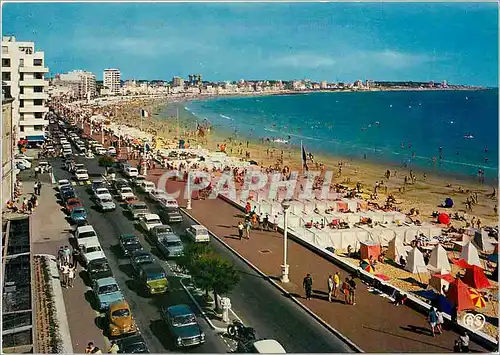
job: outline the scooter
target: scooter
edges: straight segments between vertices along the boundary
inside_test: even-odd
[[[233,320],[232,324],[228,325],[227,329],[227,333],[232,337],[238,339],[251,340],[256,339],[256,336],[254,328],[245,326],[241,321],[237,320]]]

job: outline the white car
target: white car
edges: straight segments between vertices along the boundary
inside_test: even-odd
[[[70,169],[71,172],[74,173],[77,171],[75,170],[81,169],[85,169],[85,165],[83,164],[73,164]]]
[[[62,187],[67,186],[71,186],[71,182],[70,181],[66,179],[63,179],[58,181],[58,190],[60,191]]]
[[[107,151],[108,154],[112,155],[116,155],[116,151],[115,147],[109,147]]]
[[[164,198],[159,198],[157,201],[159,202],[160,206],[168,209],[169,208],[179,208],[179,206],[177,200],[171,197],[166,197]]]
[[[95,152],[97,153],[95,154],[101,155],[105,155],[107,152],[106,148],[102,147],[97,147],[99,148],[96,148]]]
[[[157,214],[147,214],[140,220],[139,224],[142,228],[148,232],[150,232],[152,228],[156,227],[157,226],[163,225],[160,218]]]
[[[21,169],[22,170],[27,169],[31,169],[32,165],[33,164],[29,161],[25,159],[15,158],[14,161],[15,165]]]
[[[120,199],[124,201],[127,198],[131,197],[135,197],[134,193],[133,192],[132,188],[128,187],[122,187],[121,189],[120,187],[119,193]]]
[[[157,201],[169,199],[168,198],[168,196],[164,190],[158,189],[153,189],[149,191],[148,198],[152,201],[159,202]]]
[[[94,159],[95,157],[95,155],[90,151],[89,151],[85,154],[85,158],[90,159]]]
[[[192,225],[186,229],[186,236],[187,236],[195,242],[208,242],[210,241],[210,237],[207,228],[201,225]]]
[[[89,238],[78,243],[79,248],[84,265],[88,265],[90,261],[98,259],[106,258],[99,241],[97,237]]]
[[[138,187],[142,182],[146,180],[146,176],[142,175],[136,175],[132,180],[132,185]]]
[[[34,160],[34,157],[27,156],[26,154],[17,154],[13,157],[17,159],[24,159],[29,161]]]
[[[85,181],[89,179],[88,171],[85,169],[79,169],[75,171],[75,176],[78,181]]]
[[[96,197],[100,198],[102,196],[109,196],[111,199],[111,194],[107,188],[102,188],[102,187],[94,190],[94,193]]]
[[[139,174],[138,169],[130,166],[129,167],[125,167],[127,168],[124,170],[125,177],[126,176],[130,178],[133,177],[137,177]]]
[[[156,189],[156,187],[154,183],[150,181],[143,181],[138,187],[138,188],[141,192],[148,193],[152,190]]]
[[[91,225],[84,225],[86,226],[81,226],[76,229],[75,234],[75,238],[77,239],[78,243],[81,243],[79,242],[88,238],[97,238],[97,235],[94,229]]]

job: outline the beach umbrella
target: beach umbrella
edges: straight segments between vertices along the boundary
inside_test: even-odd
[[[374,273],[375,272],[375,268],[374,267],[368,259],[363,259],[360,263],[360,267],[364,270],[370,273]]]
[[[448,208],[452,208],[454,204],[454,201],[449,197],[445,199],[444,207]]]
[[[484,308],[486,305],[486,301],[483,296],[478,290],[474,288],[470,288],[469,290],[471,299],[474,305],[479,308]]]
[[[440,224],[444,224],[446,225],[450,223],[450,218],[448,214],[446,213],[440,213],[438,217],[438,221]]]

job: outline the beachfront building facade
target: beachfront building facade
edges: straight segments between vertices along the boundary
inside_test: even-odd
[[[103,81],[104,89],[108,89],[110,94],[111,94],[115,95],[120,94],[120,88],[121,74],[119,70],[117,69],[105,69],[103,75]]]
[[[14,151],[16,143],[14,140],[14,130],[12,113],[13,109],[13,99],[6,93],[2,92],[2,128],[1,132],[2,166],[2,179],[1,202],[1,206],[5,206],[8,201],[13,199],[14,186],[16,178],[14,163]]]
[[[184,81],[181,77],[175,76],[174,76],[171,83],[172,85],[172,87],[183,87],[184,85]]]
[[[75,97],[81,99],[88,98],[92,98],[96,96],[96,78],[95,74],[87,71],[81,70],[75,70],[70,72],[62,74],[58,76],[59,81],[63,83],[63,87],[66,82],[68,87],[71,87],[74,92]]]
[[[14,128],[14,139],[26,139],[32,142],[43,141],[45,136],[45,131],[49,123],[46,115],[48,111],[48,107],[46,106],[48,81],[45,77],[49,70],[45,65],[44,56],[44,52],[36,51],[34,42],[18,42],[14,36],[6,36],[2,38],[2,82],[5,83],[5,91],[13,98],[12,107],[12,123]]]

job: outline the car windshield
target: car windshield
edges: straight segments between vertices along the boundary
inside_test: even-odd
[[[70,206],[79,204],[81,203],[77,200],[70,200],[69,202],[68,200],[68,205],[70,205]]]
[[[113,311],[112,314],[113,317],[129,317],[130,315],[130,311],[127,309],[120,309]]]
[[[147,280],[150,281],[164,279],[165,277],[165,273],[161,272],[163,273],[159,273],[149,274],[147,276]]]
[[[87,247],[86,249],[86,253],[89,253],[101,251],[101,250],[100,246],[90,246],[92,247]]]
[[[89,231],[85,232],[79,233],[78,237],[79,239],[83,238],[87,238],[96,236],[96,233],[93,231]]]
[[[162,240],[162,244],[166,245],[168,247],[180,247],[182,246],[182,242],[180,241],[168,241],[167,239],[163,239],[165,240]]]
[[[73,214],[84,214],[85,212],[85,210],[83,209],[78,208],[73,210]]]
[[[64,191],[64,196],[67,198],[71,198],[76,196],[74,191],[72,190],[66,190],[68,191]]]
[[[111,285],[106,285],[99,287],[99,294],[107,294],[119,291],[119,289],[117,285],[115,284],[109,284]]]
[[[147,206],[144,204],[134,204],[136,205],[132,205],[132,209],[137,210],[147,210]]]
[[[127,193],[132,192],[132,189],[128,187],[124,187],[126,188],[122,188],[121,191],[123,193]]]
[[[96,193],[99,194],[109,194],[109,191],[105,188],[98,188],[97,190],[96,188]]]
[[[105,261],[98,261],[100,262],[95,262],[90,264],[89,267],[91,271],[95,271],[96,272],[109,270],[109,264]]]
[[[139,264],[146,264],[153,263],[153,261],[154,261],[150,255],[141,255],[136,257],[135,258],[135,262]]]
[[[146,220],[147,224],[155,224],[160,223],[161,225],[161,220],[158,218],[151,218]]]
[[[124,245],[138,245],[139,243],[139,241],[138,240],[134,238],[135,239],[130,238],[132,239],[125,239],[123,242]]]
[[[196,318],[194,314],[186,314],[188,315],[183,315],[175,316],[172,320],[172,325],[175,327],[181,327],[196,324]]]
[[[80,169],[75,172],[78,174],[87,174],[87,171],[83,169]]]
[[[169,234],[173,234],[173,230],[169,227],[167,226],[163,226],[165,227],[156,227],[155,230],[158,235]]]
[[[195,231],[195,234],[198,235],[204,235],[208,234],[208,231],[205,229],[199,229]]]

